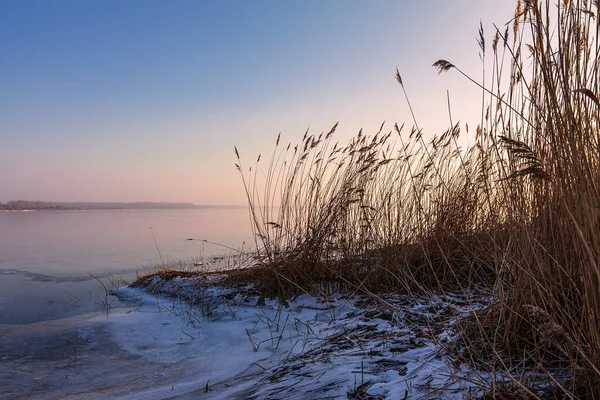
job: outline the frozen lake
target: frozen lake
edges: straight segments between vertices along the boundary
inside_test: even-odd
[[[252,238],[247,210],[243,208],[204,208],[184,210],[110,210],[74,211],[0,212],[0,324],[25,324],[69,317],[99,310],[105,298],[104,289],[92,275],[101,279],[107,286],[114,280],[132,281],[135,277],[136,270],[161,264],[157,244],[165,263],[196,260],[226,253],[226,248],[197,241],[187,241],[188,238],[202,239],[239,249],[245,241],[250,244]]]

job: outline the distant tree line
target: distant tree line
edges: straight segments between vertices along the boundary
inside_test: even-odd
[[[0,210],[11,210],[15,211],[20,210],[108,210],[131,209],[191,209],[202,208],[204,207],[190,203],[180,203],[136,202],[131,203],[121,202],[51,202],[20,200],[15,201],[8,201],[6,204],[0,203]]]
[[[78,207],[73,206],[66,203],[52,203],[39,201],[17,200],[15,201],[10,201],[5,204],[0,203],[0,209],[3,210],[57,210],[78,209]]]

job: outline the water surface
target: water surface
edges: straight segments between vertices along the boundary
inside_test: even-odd
[[[123,210],[0,212],[0,324],[21,324],[68,317],[101,309],[108,300],[104,288],[94,277],[99,278],[109,289],[113,281],[134,279],[136,270],[179,260],[187,262],[222,254],[228,251],[226,247],[216,246],[200,240],[206,240],[238,249],[252,238],[246,208],[207,208],[184,210]]]

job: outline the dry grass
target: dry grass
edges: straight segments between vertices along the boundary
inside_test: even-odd
[[[460,125],[452,125],[446,132],[427,141],[415,121],[411,131],[398,126],[371,136],[359,133],[347,146],[334,142],[336,125],[327,133],[305,135],[300,145],[282,145],[277,138],[276,148],[264,170],[259,160],[246,170],[236,152],[245,187],[259,255],[264,261],[256,272],[265,289],[282,296],[300,290],[347,288],[370,293],[381,291],[434,291],[484,284],[493,289],[494,307],[474,316],[463,336],[467,356],[476,361],[487,360],[510,376],[517,361],[533,366],[553,381],[549,366],[567,368],[572,377],[557,383],[561,397],[600,398],[600,179],[599,101],[600,81],[598,26],[599,3],[581,0],[553,2],[518,1],[514,19],[503,29],[497,29],[492,42],[491,85],[483,85],[463,73],[455,64],[442,59],[433,65],[441,72],[459,72],[483,90],[482,116],[469,149],[459,148]],[[514,375],[513,384],[526,398],[538,396]],[[487,51],[482,29],[478,40],[483,61]],[[396,79],[405,90],[399,72]]]
[[[374,290],[415,289],[415,283],[425,284],[426,288],[470,285],[488,276],[495,251],[492,235],[504,235],[503,229],[490,229],[501,224],[502,217],[494,213],[495,194],[489,190],[497,177],[485,171],[485,163],[489,163],[489,153],[480,146],[463,155],[457,145],[458,125],[426,143],[420,131],[405,132],[396,126],[394,131],[367,136],[360,133],[346,147],[332,141],[336,126],[330,132],[316,136],[307,134],[299,146],[280,146],[279,139],[267,170],[259,175],[260,163],[250,170],[245,181],[253,224],[260,254],[273,273],[271,283],[276,283],[279,289],[290,286],[286,282],[306,288],[314,283],[335,281],[345,285],[358,285]],[[480,247],[490,250],[481,253]]]

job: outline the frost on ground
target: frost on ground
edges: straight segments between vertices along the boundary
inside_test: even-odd
[[[459,317],[480,306],[473,299],[449,295],[418,299],[408,296],[373,296],[339,295],[318,297],[303,295],[285,304],[261,298],[250,285],[221,287],[219,276],[195,278],[176,278],[166,281],[157,276],[146,281],[143,291],[123,288],[114,294],[142,305],[135,313],[161,309],[161,315],[151,314],[143,329],[153,326],[152,332],[138,337],[153,336],[158,343],[147,349],[126,333],[133,328],[124,323],[113,325],[113,334],[127,351],[151,359],[157,357],[163,362],[178,362],[191,359],[207,368],[196,367],[199,373],[176,385],[187,397],[285,399],[324,398],[464,398],[474,389],[478,374],[469,378],[469,371],[451,363],[444,357],[443,344],[450,339],[452,323]],[[171,396],[176,388],[167,386],[154,388],[138,394],[139,398]],[[176,332],[166,329],[175,322],[154,321],[159,315],[179,318]],[[190,352],[190,344],[195,340],[201,347]],[[129,322],[139,327],[137,317]],[[178,351],[169,350],[179,343]],[[456,380],[457,374],[466,379]]]
[[[57,330],[58,334],[72,334],[66,340],[76,344],[74,354],[69,346],[66,358],[6,355],[0,354],[0,380],[12,383],[0,390],[1,398],[54,398],[193,399],[200,398],[313,399],[336,398],[362,399],[393,398],[463,398],[478,393],[477,382],[482,377],[444,356],[444,345],[452,336],[452,324],[461,316],[480,306],[476,299],[457,295],[435,296],[425,299],[397,295],[375,296],[342,295],[316,296],[303,295],[284,304],[261,297],[251,285],[224,285],[222,275],[177,277],[167,280],[157,276],[147,279],[142,287],[122,287],[112,294],[131,306],[78,321],[75,330]]]

